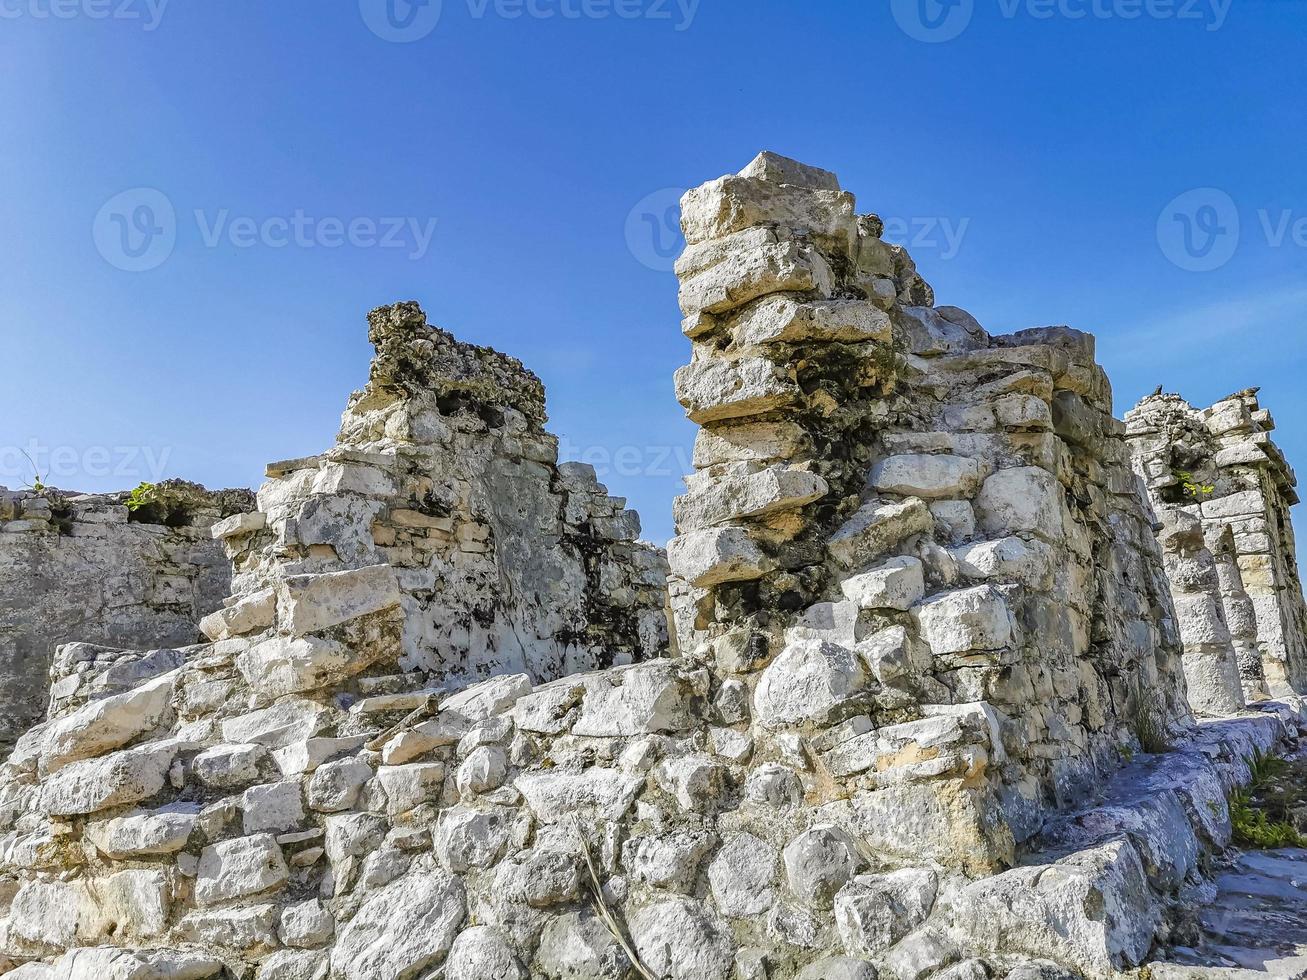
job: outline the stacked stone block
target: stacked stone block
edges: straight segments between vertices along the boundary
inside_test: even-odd
[[[1110,416],[1110,390],[1088,334],[1048,327],[993,338],[965,310],[936,306],[905,251],[882,241],[879,218],[860,214],[832,175],[764,154],[743,171],[690,191],[682,201],[687,248],[676,267],[692,362],[677,373],[677,396],[700,431],[687,494],[676,501],[677,536],[670,546],[678,640],[752,692],[757,723],[812,750],[816,769],[830,778],[830,806],[849,810],[865,843],[885,852],[919,854],[975,871],[1005,867],[1048,811],[1077,801],[1119,763],[1139,712],[1155,713],[1162,729],[1186,716],[1179,652],[1158,549],[1135,489],[1120,424]]]
[[[1296,477],[1270,436],[1275,424],[1269,412],[1259,406],[1256,389],[1247,389],[1198,411],[1178,395],[1161,393],[1145,398],[1126,416],[1134,462],[1156,510],[1181,509],[1199,520],[1219,567],[1218,585],[1208,591],[1220,605],[1223,621],[1237,649],[1243,684],[1248,697],[1282,696],[1307,689],[1307,606],[1304,602],[1289,507],[1298,502]]]
[[[252,505],[249,491],[207,491],[193,484],[169,481],[160,485],[157,496],[168,501],[167,511],[154,506],[129,512],[126,493],[82,494],[53,489],[10,491],[0,488],[0,752],[7,752],[16,738],[41,718],[50,687],[57,646],[73,639],[107,645],[174,647],[200,640],[197,619],[216,608],[230,589],[230,566],[207,530],[214,522]]]

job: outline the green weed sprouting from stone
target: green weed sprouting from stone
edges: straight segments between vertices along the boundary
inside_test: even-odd
[[[1256,750],[1250,763],[1251,777],[1249,784],[1230,793],[1229,804],[1234,842],[1242,846],[1264,849],[1307,846],[1307,839],[1292,821],[1290,814],[1293,807],[1302,803],[1306,795],[1300,787],[1300,780],[1294,778],[1291,765],[1284,759]]]
[[[133,513],[159,502],[158,489],[156,485],[146,482],[142,482],[130,492],[124,503],[128,510]]]
[[[1181,483],[1181,491],[1185,498],[1194,501],[1200,501],[1210,496],[1215,490],[1215,485],[1199,483],[1191,472],[1182,470],[1173,470],[1172,475]]]

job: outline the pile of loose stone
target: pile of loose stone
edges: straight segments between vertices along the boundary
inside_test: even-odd
[[[154,493],[168,505],[127,509],[128,493],[86,494],[49,488],[8,491],[0,487],[0,753],[7,753],[16,738],[41,719],[49,689],[48,675],[57,644],[74,639],[113,646],[189,644],[198,639],[197,620],[218,607],[230,590],[231,568],[208,528],[218,520],[253,507],[253,494],[243,490],[212,491],[181,481],[166,481]]]
[[[670,554],[677,646],[662,634],[661,559],[585,469],[556,465],[539,385],[511,358],[456,343],[407,303],[372,314],[377,356],[367,388],[352,398],[334,451],[272,466],[255,510],[214,526],[235,564],[234,596],[202,624],[210,642],[179,650],[104,655],[69,646],[59,660],[85,693],[57,703],[0,770],[0,972],[17,980],[258,978],[262,980],[629,980],[980,980],[1103,977],[1145,961],[1231,831],[1225,794],[1248,776],[1247,758],[1296,736],[1303,715],[1293,703],[1231,720],[1191,724],[1166,577],[1089,336],[1057,327],[992,338],[962,310],[935,307],[928,286],[829,174],[766,153],[742,172],[690,192],[683,205],[688,248],[678,270],[695,360],[677,376],[678,395],[703,428]],[[1141,717],[1175,740],[1175,751],[1133,759]]]

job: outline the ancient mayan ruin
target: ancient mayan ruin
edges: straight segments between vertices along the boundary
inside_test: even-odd
[[[1292,755],[1307,724],[1307,619],[1290,519],[1296,484],[1253,388],[1201,410],[1160,391],[1117,420],[1092,335],[1059,325],[994,336],[961,307],[939,305],[913,260],[828,172],[765,152],[740,171],[693,188],[681,202],[686,248],[676,266],[688,361],[674,376],[675,398],[700,430],[667,552],[640,540],[640,519],[583,464],[560,462],[540,381],[512,357],[457,341],[409,301],[372,311],[367,385],[349,397],[335,446],[316,456],[271,463],[256,497],[176,488],[176,509],[136,515],[123,499],[27,491],[0,497],[0,739],[13,749],[0,769],[0,975],[9,980],[880,980],[1202,980],[1307,976],[1307,851],[1235,849],[1232,809],[1267,757]]]

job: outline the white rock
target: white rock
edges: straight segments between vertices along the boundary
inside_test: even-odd
[[[862,505],[856,513],[837,530],[828,543],[828,549],[837,562],[847,568],[864,566],[879,557],[911,535],[923,533],[933,528],[933,519],[926,504],[921,498],[911,497],[899,502],[872,500]]]
[[[1018,467],[998,470],[986,479],[974,502],[979,525],[986,533],[994,536],[1026,533],[1036,535],[1054,544],[1061,543],[1063,536],[1063,491],[1055,476],[1038,467]]]
[[[241,801],[243,832],[248,836],[266,832],[283,833],[299,827],[305,819],[300,782],[296,781],[265,784],[251,787],[242,794]]]
[[[518,961],[512,949],[496,930],[487,926],[473,926],[460,933],[454,942],[445,965],[444,974],[446,980],[526,980],[527,974]]]
[[[925,591],[922,562],[916,558],[905,556],[891,559],[874,568],[845,580],[839,585],[843,594],[864,609],[894,609],[906,611],[924,597]]]
[[[332,970],[348,980],[395,980],[417,976],[445,958],[466,915],[465,895],[462,882],[440,871],[408,875],[374,892],[349,922],[340,930],[331,954]]]
[[[310,691],[339,681],[368,666],[368,659],[345,645],[327,638],[274,636],[255,645],[238,656],[236,663],[247,684],[257,692],[267,697],[276,697]]]
[[[444,782],[445,769],[442,763],[415,763],[401,766],[381,766],[376,773],[377,780],[386,795],[388,815],[395,816],[408,812],[423,804],[437,799]]]
[[[1013,631],[1012,616],[1003,595],[992,586],[976,586],[934,595],[913,608],[912,613],[922,636],[936,656],[973,651],[991,651],[1003,649],[1012,642]]]
[[[502,809],[480,810],[460,806],[441,811],[433,838],[435,854],[442,867],[456,874],[463,874],[472,869],[486,868],[498,861],[508,843],[510,830],[508,821]]]
[[[1013,535],[990,541],[979,542],[955,548],[951,551],[958,564],[961,574],[971,579],[988,579],[1022,584],[1028,588],[1042,591],[1051,588],[1053,571],[1053,552],[1051,547],[1042,541],[1035,539],[1028,541]]]
[[[632,914],[628,920],[632,940],[641,962],[657,976],[671,980],[721,980],[729,975],[733,965],[735,944],[728,930],[709,916],[700,904],[690,899],[676,898],[646,906]]]
[[[284,907],[281,913],[279,936],[284,945],[299,948],[317,948],[330,941],[335,931],[335,919],[316,898]]]
[[[726,786],[728,773],[725,767],[710,756],[698,752],[670,758],[659,764],[655,774],[660,787],[675,798],[681,809],[687,811],[710,811],[718,806]]]
[[[835,918],[846,952],[852,956],[869,958],[887,950],[923,922],[932,910],[936,895],[937,875],[928,869],[904,869],[882,875],[860,875],[842,889],[835,898]]]
[[[982,471],[980,464],[972,458],[943,454],[904,454],[887,457],[874,465],[868,484],[878,491],[929,499],[952,498],[970,498],[980,486]]]
[[[854,701],[866,685],[866,673],[857,656],[850,650],[822,640],[796,639],[763,672],[754,696],[754,716],[760,724],[772,728],[809,722],[824,724],[835,718],[838,712]]]
[[[349,757],[324,764],[315,770],[307,785],[307,798],[309,806],[315,811],[332,813],[352,809],[364,784],[374,776],[373,768],[358,757]]]
[[[700,863],[718,842],[715,835],[704,830],[684,829],[664,834],[635,837],[626,843],[623,850],[623,861],[635,879],[653,887],[679,892],[692,892],[698,879]]]
[[[103,821],[87,824],[84,835],[104,856],[118,860],[150,855],[159,855],[175,853],[184,847],[197,822],[200,808],[196,804],[177,803],[157,810],[136,813]]]
[[[281,748],[298,742],[302,742],[315,735],[328,724],[336,713],[323,705],[303,698],[286,698],[269,707],[250,712],[222,722],[222,736],[228,743],[257,743],[271,749]]]
[[[204,786],[216,789],[233,789],[259,781],[261,765],[268,759],[268,750],[261,745],[253,744],[217,745],[200,753],[192,761],[191,770],[195,778]]]
[[[390,565],[375,565],[362,568],[316,575],[294,575],[277,582],[277,613],[279,627],[297,637],[319,631],[368,615],[399,606],[401,596],[394,570]]]
[[[776,884],[778,857],[775,848],[751,834],[741,833],[728,838],[708,868],[709,883],[714,900],[722,913],[733,918],[743,918],[758,915],[770,909],[776,898]]]
[[[677,370],[675,374],[675,389],[677,398],[691,420],[699,424],[763,414],[794,403],[801,396],[798,386],[785,370],[772,361],[759,357],[747,357],[729,361],[715,359],[693,362]]]
[[[822,824],[802,833],[788,844],[783,851],[783,857],[788,891],[806,907],[816,909],[831,908],[836,895],[866,863],[852,837],[842,829],[833,825]]]
[[[260,631],[272,626],[275,621],[276,609],[276,599],[274,589],[268,588],[241,597],[231,605],[218,610],[202,618],[199,625],[201,632],[211,640],[217,641]]]
[[[669,661],[653,661],[648,663],[613,669],[586,679],[584,696],[578,717],[571,729],[574,735],[595,737],[628,736],[679,731],[692,725],[692,692],[675,664]]]
[[[150,681],[132,691],[93,702],[51,723],[45,730],[44,745],[39,762],[44,772],[53,773],[70,763],[99,756],[111,750],[118,748],[158,727],[162,722],[170,705],[178,673],[174,671]]]
[[[163,789],[179,745],[174,742],[163,742],[120,751],[99,759],[89,759],[69,764],[45,782],[42,788],[42,805],[47,813],[57,816],[68,816],[94,813],[110,807],[133,804],[153,796]]]
[[[645,781],[644,777],[629,774],[621,770],[593,767],[578,773],[554,771],[523,774],[514,783],[539,821],[548,824],[570,821],[578,817],[585,820],[619,820],[629,809]]]
[[[827,482],[816,474],[785,465],[775,465],[754,473],[727,475],[714,480],[705,486],[675,500],[673,508],[677,528],[688,531],[739,520],[799,509],[825,496],[829,489]]]
[[[694,531],[674,537],[668,544],[669,562],[674,573],[684,579],[696,588],[709,588],[727,582],[758,579],[772,568],[773,564],[742,528],[727,527]]]
[[[223,841],[205,848],[201,853],[195,888],[196,901],[202,905],[212,905],[281,888],[289,878],[289,872],[280,848],[271,834],[261,834],[253,836]]]
[[[625,980],[630,970],[629,960],[618,942],[598,917],[585,912],[571,912],[551,920],[544,930],[536,958],[536,966],[551,980]]]

